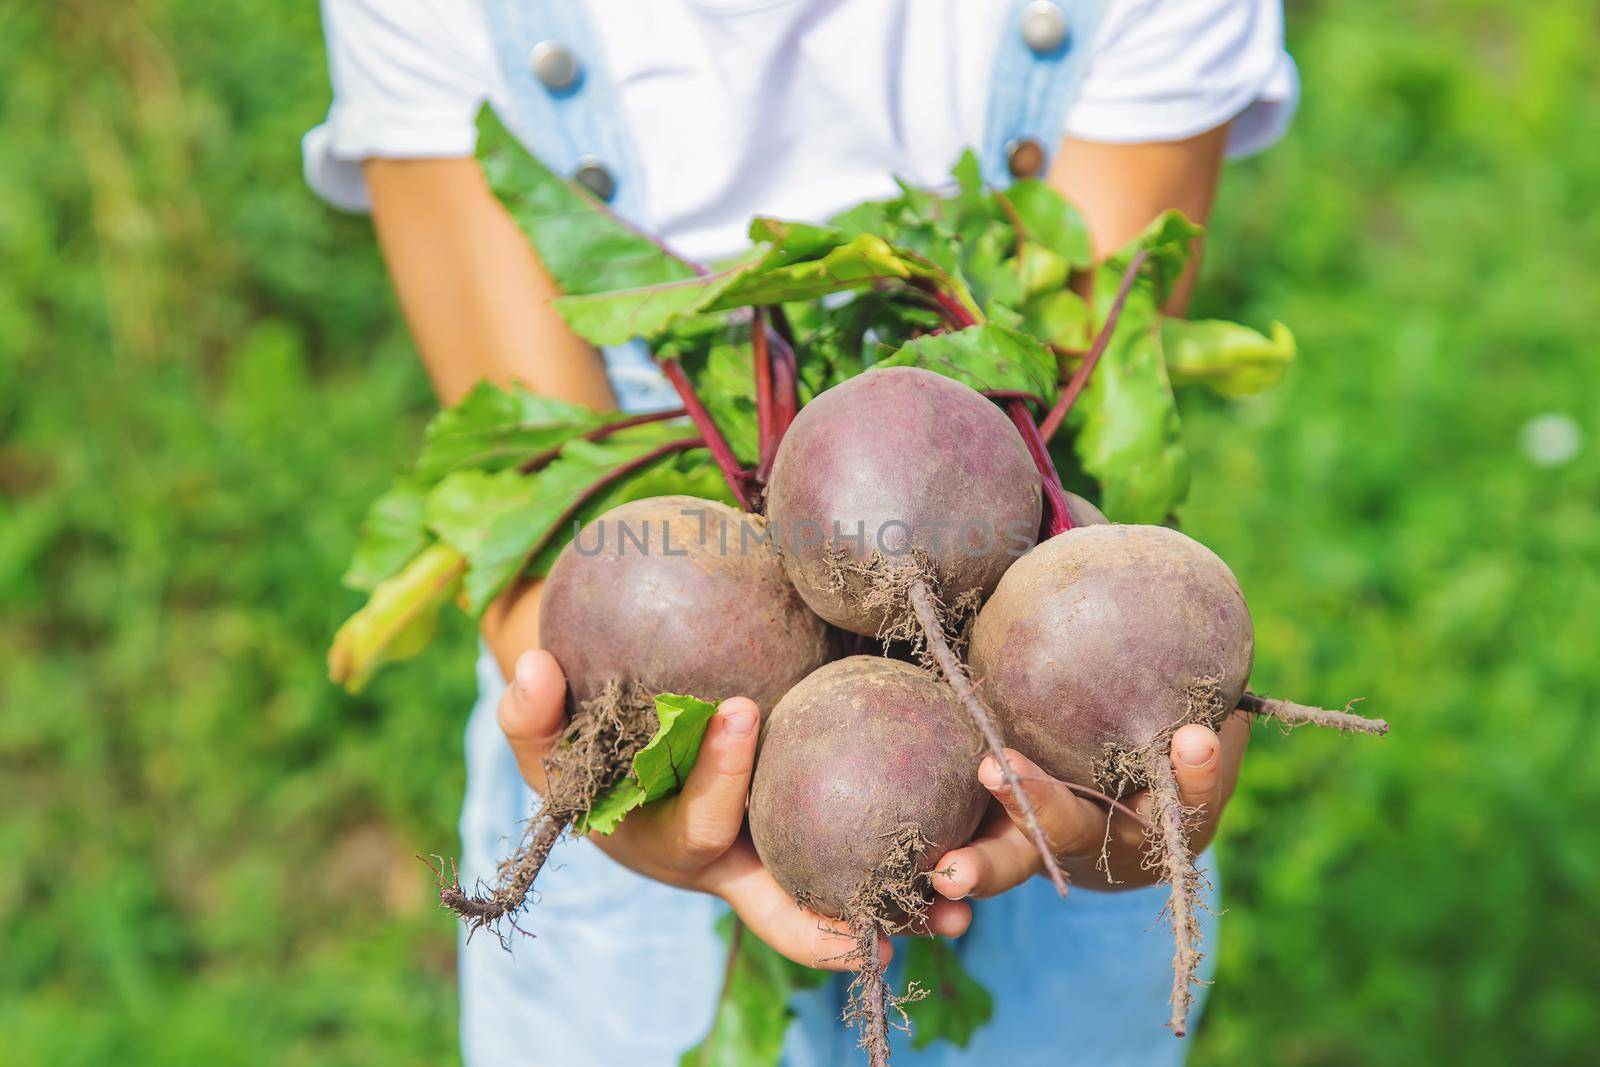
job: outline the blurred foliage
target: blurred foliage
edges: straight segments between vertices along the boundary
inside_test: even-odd
[[[328,212],[300,184],[298,140],[327,104],[315,5],[280,0],[241,6],[182,0],[57,0],[0,8],[0,644],[0,1064],[437,1064],[454,1058],[453,932],[413,851],[452,847],[473,636],[452,612],[446,652],[392,671],[355,699],[325,681],[322,650],[358,596],[335,592],[361,510],[415,448],[431,402],[364,223]],[[1594,250],[1600,246],[1600,71],[1590,2],[1291,3],[1291,38],[1308,90],[1295,130],[1277,150],[1229,170],[1196,313],[1293,326],[1303,355],[1279,392],[1245,401],[1184,397],[1195,483],[1184,521],[1234,565],[1256,612],[1262,691],[1330,703],[1361,693],[1396,729],[1382,744],[1260,730],[1220,845],[1227,896],[1219,975],[1195,1050],[1199,1064],[1581,1063],[1600,1042],[1600,933],[1591,902],[1600,896],[1600,737],[1589,710],[1600,703],[1600,366],[1591,353],[1600,317]],[[1588,438],[1570,463],[1539,467],[1518,445],[1523,425],[1546,412],[1574,418]]]

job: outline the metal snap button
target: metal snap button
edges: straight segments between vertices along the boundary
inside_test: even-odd
[[[599,199],[608,202],[614,197],[616,190],[616,182],[612,173],[597,158],[585,156],[581,159],[572,179]]]
[[[1022,37],[1030,49],[1037,54],[1045,55],[1055,52],[1066,41],[1068,33],[1068,19],[1062,7],[1051,0],[1036,0],[1024,7],[1019,24]]]
[[[557,92],[570,88],[578,81],[581,73],[581,66],[572,51],[556,40],[544,40],[535,45],[529,54],[529,64],[536,77],[547,89]]]
[[[1022,138],[1009,141],[1005,147],[1009,172],[1016,178],[1025,178],[1036,177],[1043,171],[1046,160],[1044,147],[1039,141],[1031,138]]]

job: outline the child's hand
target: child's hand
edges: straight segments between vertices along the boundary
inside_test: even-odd
[[[1106,807],[1075,795],[1016,751],[1005,750],[1028,793],[1049,842],[1076,885],[1094,889],[1133,888],[1154,884],[1158,872],[1144,870],[1145,829],[1125,814],[1113,815],[1108,836]],[[1023,827],[1022,819],[992,757],[985,757],[977,773],[997,801],[972,843],[947,853],[935,866],[934,889],[949,900],[993,896],[1011,889],[1040,871],[1042,861]],[[1212,840],[1223,809],[1234,790],[1249,737],[1248,717],[1236,713],[1226,720],[1219,734],[1201,725],[1184,726],[1173,737],[1172,762],[1183,805],[1196,811],[1189,843],[1196,854]],[[1127,804],[1147,819],[1151,808],[1148,794],[1142,791],[1124,799]],[[1109,861],[1109,871],[1095,869],[1104,847]]]
[[[611,835],[594,835],[593,842],[626,867],[668,884],[713,894],[725,900],[755,935],[796,963],[827,969],[854,969],[844,958],[855,949],[855,937],[844,924],[799,907],[761,863],[743,827],[746,801],[755,756],[760,716],[754,703],[742,697],[724,701],[708,727],[697,761],[680,792],[631,813]],[[517,658],[513,679],[500,702],[497,716],[527,782],[538,792],[545,788],[543,762],[567,725],[564,676],[552,655],[536,650]],[[931,932],[958,937],[971,921],[969,905],[940,899],[928,915]]]

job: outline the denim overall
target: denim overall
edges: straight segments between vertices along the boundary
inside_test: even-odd
[[[462,1049],[467,1067],[667,1067],[707,1032],[722,978],[726,949],[712,928],[726,906],[712,897],[675,889],[632,873],[585,840],[562,840],[540,878],[538,900],[521,922],[535,937],[517,939],[508,954],[493,937],[480,936],[460,947]],[[897,1034],[893,1058],[898,1067],[1122,1065],[1150,1067],[1182,1063],[1187,1045],[1162,1028],[1170,989],[1171,932],[1157,920],[1166,896],[1162,887],[1109,894],[1077,889],[1064,903],[1041,878],[976,905],[971,930],[954,944],[966,968],[994,994],[995,1015],[963,1051],[941,1042],[918,1052]],[[485,5],[515,109],[502,119],[554,170],[588,179],[616,211],[647,230],[631,147],[580,0],[486,0]],[[1015,1],[996,58],[981,158],[986,180],[1003,188],[1016,174],[1042,173],[1048,149],[1060,143],[1065,117],[1080,81],[1105,0]],[[480,697],[466,729],[467,793],[461,819],[463,880],[491,877],[534,803],[497,723],[495,709],[505,684],[487,655],[478,664]],[[786,1067],[833,1067],[863,1058],[839,1020],[846,981],[838,979],[796,996],[784,1052]],[[638,344],[606,351],[607,373],[624,411],[676,407],[677,399]],[[1206,916],[1204,933],[1214,946],[1215,920]]]

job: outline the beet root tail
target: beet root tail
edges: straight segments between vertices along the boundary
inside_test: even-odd
[[[1199,949],[1201,938],[1198,914],[1198,895],[1200,876],[1190,853],[1184,822],[1185,814],[1168,753],[1164,750],[1149,757],[1147,774],[1149,781],[1154,829],[1146,862],[1148,868],[1157,870],[1170,887],[1169,913],[1174,935],[1173,983],[1169,1024],[1175,1037],[1184,1037],[1188,1030],[1188,1015],[1193,1002],[1192,987],[1202,955]]]
[[[501,927],[508,923],[516,931],[515,916],[525,907],[538,876],[561,834],[590,811],[597,798],[628,773],[635,755],[655,732],[658,722],[650,692],[640,686],[612,682],[599,695],[583,703],[550,756],[544,762],[547,781],[543,805],[529,823],[515,852],[499,864],[492,885],[480,883],[471,893],[463,888],[453,868],[448,876],[437,866],[441,905],[457,913],[471,934],[488,927],[508,949],[510,940]]]
[[[860,1047],[867,1052],[869,1067],[890,1067],[889,1036],[889,999],[879,941],[879,926],[871,921],[862,923],[857,927],[858,949],[862,963],[851,990],[851,1001],[846,1018],[861,1027]]]
[[[1027,832],[1040,856],[1045,871],[1060,896],[1067,896],[1068,883],[1052,850],[1021,780],[1005,754],[1002,740],[989,712],[976,693],[965,668],[947,640],[935,599],[925,580],[919,577],[912,580],[907,591],[910,604],[920,625],[926,645],[947,682],[960,700],[980,732],[989,751],[999,765],[1006,783],[1023,815]]]
[[[1389,725],[1386,720],[1366,717],[1351,713],[1348,709],[1337,711],[1299,704],[1288,701],[1263,697],[1246,692],[1239,703],[1239,709],[1254,715],[1273,718],[1290,727],[1309,724],[1335,729],[1344,732],[1354,732],[1380,736],[1388,733]]]
[[[466,925],[470,935],[481,929],[489,928],[505,943],[506,939],[500,931],[502,922],[514,922],[512,917],[522,910],[555,843],[570,824],[571,818],[553,813],[536,818],[516,852],[502,863],[495,885],[467,892],[453,872],[449,878],[441,877],[440,904],[456,913]]]

